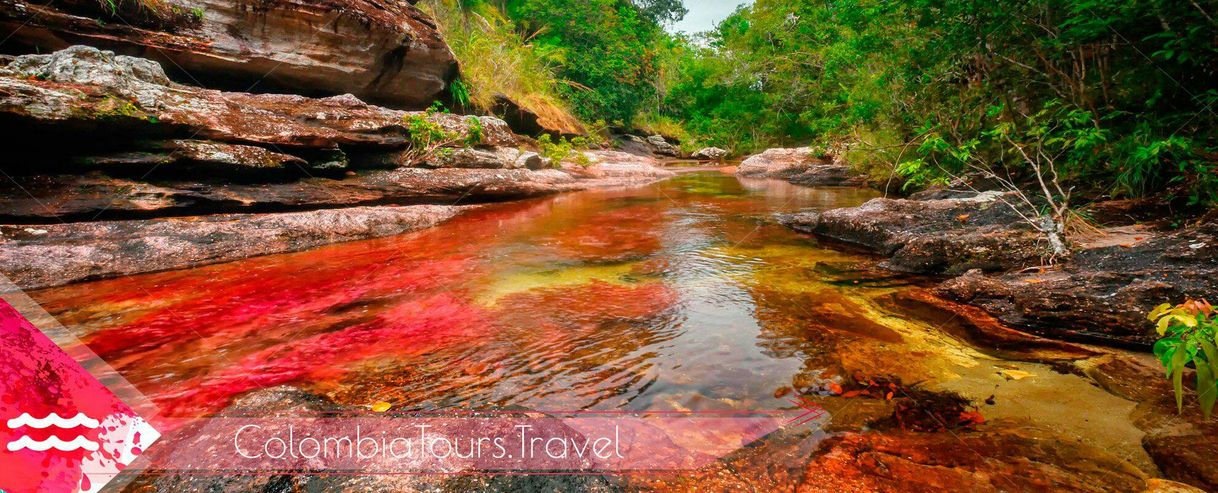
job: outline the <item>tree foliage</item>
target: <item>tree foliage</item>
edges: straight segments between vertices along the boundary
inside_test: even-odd
[[[753,6],[740,9],[699,42],[678,43],[662,55],[660,114],[684,121],[690,132],[709,143],[747,152],[768,146],[810,142],[851,144],[853,160],[884,174],[899,169],[917,184],[967,170],[963,155],[1010,167],[1012,174],[1027,173],[1026,160],[1010,151],[1036,141],[1052,148],[1063,181],[1093,192],[1135,197],[1165,190],[1181,193],[1195,203],[1218,202],[1215,132],[1218,70],[1218,3],[1213,0],[1050,0],[977,2],[957,0],[758,0]]]
[[[645,102],[654,101],[657,93],[653,82],[657,77],[657,47],[666,35],[659,23],[679,19],[684,13],[680,3],[667,0],[641,0],[638,5],[627,0],[507,0],[506,5],[508,15],[536,34],[531,41],[541,53],[547,54],[561,69],[561,75],[568,81],[563,91],[577,114],[586,121],[602,120],[629,124]]]

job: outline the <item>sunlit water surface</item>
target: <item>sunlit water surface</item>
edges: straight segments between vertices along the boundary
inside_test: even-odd
[[[878,195],[870,190],[801,188],[776,180],[751,181],[713,172],[695,172],[643,188],[581,192],[525,202],[484,206],[439,227],[407,235],[191,269],[68,286],[32,294],[39,302],[160,407],[163,417],[197,417],[219,413],[242,393],[287,384],[356,407],[387,401],[397,410],[525,408],[539,410],[789,410],[788,391],[820,394],[858,374],[959,393],[984,407],[985,418],[1048,430],[1063,438],[1120,453],[1150,470],[1138,430],[1127,420],[1134,404],[1107,393],[1076,375],[1058,372],[1030,357],[1018,362],[972,343],[953,323],[957,316],[918,306],[915,281],[876,269],[874,258],[832,250],[775,223],[775,213],[854,206]],[[856,429],[883,413],[883,402],[829,397],[822,400],[838,429]],[[1027,378],[1006,378],[1013,371]]]

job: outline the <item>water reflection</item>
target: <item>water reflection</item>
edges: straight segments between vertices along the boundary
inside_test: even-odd
[[[762,408],[780,405],[773,392],[809,371],[834,365],[827,356],[836,345],[861,339],[893,344],[902,338],[844,293],[897,286],[901,281],[865,276],[870,260],[830,251],[773,223],[773,213],[856,205],[876,194],[866,190],[798,188],[775,180],[746,180],[711,172],[690,174],[643,189],[588,192],[483,208],[438,228],[409,235],[200,268],[70,286],[36,293],[38,300],[172,416],[197,416],[217,412],[243,391],[288,383],[358,406],[382,400],[407,408],[518,406],[549,409],[669,409]]]

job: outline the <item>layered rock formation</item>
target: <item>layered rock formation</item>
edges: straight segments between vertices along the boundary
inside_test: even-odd
[[[10,43],[22,44],[31,52],[53,52],[79,43],[162,62],[178,81],[247,92],[292,92],[312,96],[352,94],[364,100],[391,106],[422,108],[431,103],[457,74],[457,61],[430,19],[410,3],[381,0],[274,0],[260,3],[231,0],[196,0],[180,6],[169,2],[156,9],[143,8],[140,2],[116,2],[115,12],[92,0],[67,0],[51,2],[0,1],[0,31],[12,33]]]
[[[170,218],[136,221],[108,221],[30,226],[0,226],[0,264],[11,281],[24,288],[39,288],[93,279],[198,266],[241,258],[303,250],[331,243],[399,234],[434,226],[455,216],[463,208],[450,206],[420,205],[401,207],[366,207],[279,214],[249,215],[225,214],[186,218]]]
[[[886,265],[895,270],[921,274],[962,273],[970,269],[997,270],[1019,268],[1038,262],[1044,252],[1038,246],[1040,238],[1020,217],[1010,205],[1015,198],[996,192],[987,192],[969,197],[936,200],[874,199],[859,207],[789,215],[781,219],[783,223],[799,231],[858,245],[889,257]]]
[[[1109,342],[1148,345],[1157,337],[1146,323],[1146,313],[1161,303],[1213,297],[1218,291],[1218,221],[1209,221],[1171,234],[1147,233],[1144,239],[1134,244],[1123,244],[1082,249],[1067,263],[1031,272],[1014,272],[990,276],[975,271],[948,281],[939,288],[940,294],[980,306],[1007,323],[1052,336],[1071,335]]]
[[[310,248],[325,243],[396,234],[431,225],[457,210],[402,207],[426,204],[461,204],[522,198],[597,187],[643,184],[672,175],[652,159],[611,152],[591,153],[589,167],[550,168],[497,118],[400,111],[368,104],[349,94],[319,99],[302,96],[227,92],[172,83],[157,62],[79,46],[50,54],[18,56],[0,68],[0,138],[14,158],[0,187],[0,221],[22,226],[4,227],[0,248],[5,273],[23,287],[46,286],[91,278],[186,267],[252,256]],[[446,135],[434,155],[417,156],[418,139],[437,133]],[[422,125],[422,137],[410,134],[416,125]]]
[[[1218,290],[1218,224],[1212,219],[1174,233],[1147,231],[1125,243],[1109,241],[1079,245],[1072,258],[1048,266],[1047,240],[1014,211],[1015,198],[1001,191],[983,192],[936,192],[927,199],[874,199],[859,207],[786,215],[779,221],[798,231],[852,244],[887,257],[884,267],[903,272],[958,275],[938,288],[940,295],[977,305],[1010,325],[1053,338],[1081,339],[1111,344],[1145,346],[1154,341],[1144,315],[1158,304],[1213,296]]]

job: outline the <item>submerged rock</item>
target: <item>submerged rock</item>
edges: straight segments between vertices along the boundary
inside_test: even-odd
[[[800,491],[986,491],[1140,491],[1146,483],[1146,474],[1114,454],[1079,443],[1067,443],[1039,430],[1018,428],[959,433],[924,433],[902,432],[872,433],[849,433],[823,441],[815,460],[807,464]]]
[[[293,92],[309,96],[329,96],[350,93],[366,100],[398,107],[424,107],[440,95],[457,73],[456,59],[432,21],[410,2],[386,2],[378,0],[322,0],[307,2],[245,2],[234,0],[198,0],[172,10],[166,5],[158,17],[135,2],[116,2],[116,22],[96,21],[112,17],[104,3],[77,0],[48,3],[17,1],[0,3],[0,30],[13,34],[10,43],[22,43],[29,51],[50,52],[76,44],[87,44],[162,62],[175,69],[175,78],[196,84],[242,90]]]

